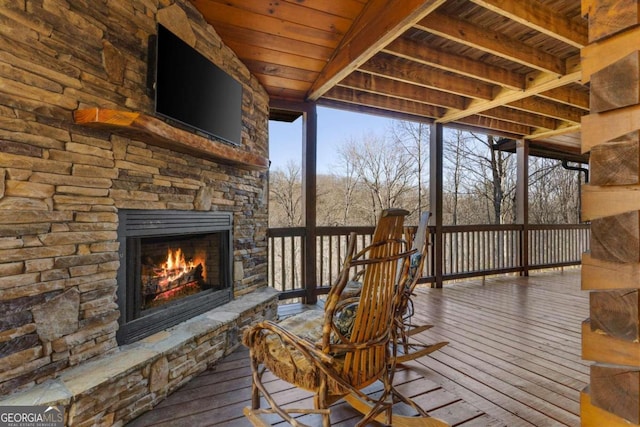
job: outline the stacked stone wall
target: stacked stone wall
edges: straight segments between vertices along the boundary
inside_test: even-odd
[[[241,297],[265,286],[267,241],[266,172],[206,160],[194,153],[179,152],[101,130],[73,124],[74,110],[97,107],[153,114],[153,99],[147,94],[147,41],[160,21],[243,84],[243,115],[242,146],[235,148],[267,157],[268,99],[263,88],[187,0],[6,0],[0,8],[0,367],[0,397],[21,392],[90,362],[119,352],[115,337],[119,318],[116,275],[119,265],[117,233],[118,209],[224,210],[234,213],[234,294]],[[192,363],[205,364],[191,362],[171,368],[178,382],[191,375]]]

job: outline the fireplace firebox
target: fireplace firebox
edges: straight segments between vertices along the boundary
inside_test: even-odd
[[[118,303],[121,315],[117,339],[120,344],[130,343],[167,328],[230,301],[232,297],[231,271],[232,267],[232,217],[230,213],[159,210],[120,210],[119,215],[118,237],[119,241],[120,267],[118,273]]]

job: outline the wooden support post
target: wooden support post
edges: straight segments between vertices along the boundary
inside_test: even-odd
[[[430,210],[432,213],[431,220],[433,225],[435,225],[435,232],[433,244],[434,263],[435,287],[442,288],[443,284],[444,253],[443,246],[443,142],[443,124],[436,123],[431,125],[430,136]]]
[[[316,240],[317,234],[316,209],[317,191],[316,187],[317,165],[317,116],[315,103],[293,102],[278,100],[272,100],[269,108],[280,110],[302,113],[303,122],[302,127],[302,199],[303,203],[302,210],[303,225],[305,229],[303,252],[302,279],[304,283],[305,293],[302,301],[307,304],[315,304],[317,300],[317,270],[316,266],[317,250]]]
[[[306,229],[304,251],[304,271],[303,276],[305,281],[306,295],[304,303],[309,304],[315,304],[317,301],[317,267],[316,269],[317,249],[316,241],[317,233],[316,208],[317,192],[317,115],[315,102],[314,104],[308,104],[303,116],[303,159],[302,168],[303,172],[302,197],[304,201],[303,210],[304,225]]]
[[[522,226],[520,246],[520,259],[521,275],[525,276],[529,276],[529,266],[528,262],[529,258],[529,219],[528,215],[529,211],[528,195],[529,157],[529,145],[527,140],[518,140],[516,144],[517,172],[516,197],[516,205],[517,209],[516,222]]]

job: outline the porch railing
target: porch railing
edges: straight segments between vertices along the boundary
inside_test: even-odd
[[[443,280],[450,280],[513,272],[525,272],[529,270],[567,266],[580,264],[582,253],[589,250],[590,228],[588,224],[573,225],[529,225],[525,228],[521,225],[489,225],[443,226]],[[273,228],[268,230],[269,252],[269,285],[281,291],[281,300],[305,296],[303,248],[304,250],[305,227]],[[370,242],[374,227],[317,227],[317,261],[316,259],[318,294],[325,293],[336,278],[343,262],[349,234],[355,231],[357,235],[357,249],[363,248]],[[426,283],[435,281],[435,264],[434,251],[430,251],[420,281]],[[430,227],[430,245],[433,240],[435,229]]]

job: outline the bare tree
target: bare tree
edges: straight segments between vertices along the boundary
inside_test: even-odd
[[[459,221],[458,219],[459,213],[458,206],[463,174],[462,165],[465,140],[465,133],[459,130],[454,130],[444,145],[448,148],[443,153],[447,179],[445,183],[448,195],[446,204],[450,206],[451,224],[457,225]]]
[[[298,226],[302,224],[301,211],[301,199],[302,195],[301,186],[301,167],[299,163],[290,160],[286,163],[285,170],[276,169],[270,172],[270,209],[273,215],[270,215],[270,226],[283,226],[287,227]]]
[[[531,200],[529,217],[532,223],[580,223],[579,200],[579,188],[581,184],[581,176],[575,171],[567,170],[562,167],[560,161],[547,159],[537,159],[533,162],[529,190]]]
[[[450,198],[455,205],[453,211],[455,218],[455,223],[464,223],[479,222],[500,224],[512,221],[512,208],[513,198],[508,196],[515,194],[515,160],[512,155],[495,149],[493,137],[464,132],[453,132],[452,144],[447,144],[445,148],[445,156],[448,160],[448,168],[453,176],[453,194]],[[474,213],[463,220],[461,208]],[[460,206],[463,201],[466,206],[470,204],[474,207]],[[478,216],[481,211],[484,215]]]
[[[429,125],[417,122],[401,121],[393,121],[391,130],[393,142],[404,149],[412,161],[417,187],[417,213],[419,218],[423,210],[428,208],[428,197],[425,190],[428,186],[429,139],[430,137],[430,129]]]
[[[343,162],[348,163],[352,166],[359,180],[368,191],[370,202],[370,214],[369,223],[374,223],[383,209],[394,207],[405,206],[407,197],[411,192],[412,186],[411,159],[404,150],[399,150],[391,143],[378,136],[369,134],[364,137],[360,142],[353,140],[348,141],[338,152]]]
[[[337,163],[334,167],[334,177],[337,185],[332,188],[335,191],[341,191],[340,197],[341,203],[333,206],[333,211],[340,206],[342,215],[340,225],[347,225],[353,208],[356,204],[356,195],[359,182],[358,175],[352,157],[343,152],[339,152],[337,158]],[[358,142],[352,139],[344,145],[357,147]]]

